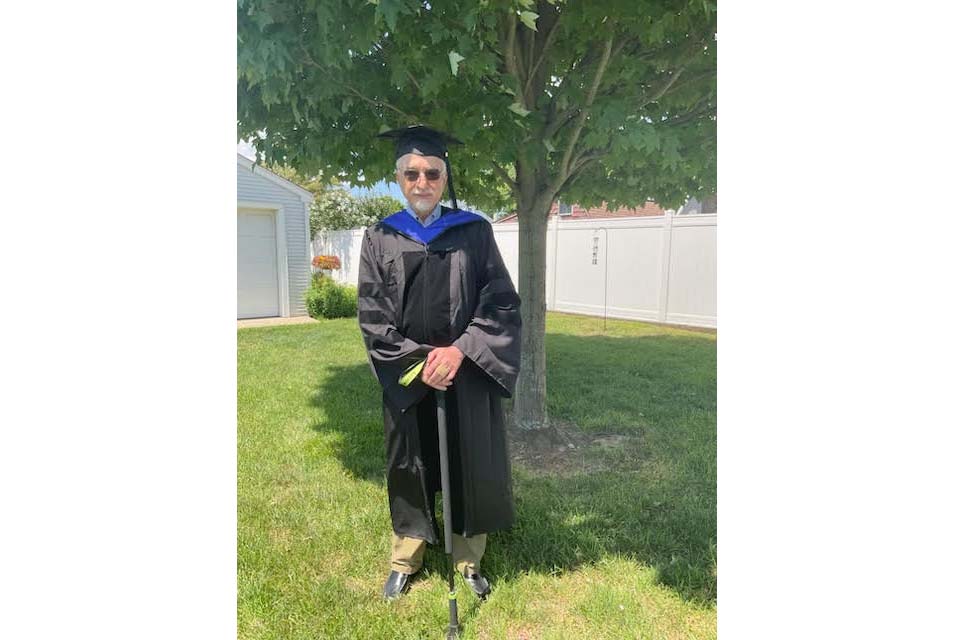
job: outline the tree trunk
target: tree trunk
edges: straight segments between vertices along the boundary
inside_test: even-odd
[[[544,207],[536,201],[525,208],[518,209],[519,235],[519,295],[521,299],[522,336],[521,347],[521,364],[513,406],[514,426],[521,431],[541,430],[548,426],[546,403],[545,316],[546,308],[546,238],[549,203]]]

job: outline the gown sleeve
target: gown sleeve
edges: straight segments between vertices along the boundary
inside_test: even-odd
[[[491,224],[477,225],[483,228],[482,240],[479,244],[481,250],[479,275],[477,285],[479,289],[478,301],[470,323],[462,335],[453,342],[464,354],[497,383],[499,393],[506,398],[512,397],[515,387],[520,365],[521,343],[521,329],[520,300],[497,246]]]
[[[372,371],[382,387],[388,401],[402,412],[421,400],[429,389],[419,378],[406,387],[399,384],[399,379],[406,368],[426,356],[432,347],[415,342],[400,333],[393,320],[397,316],[396,307],[399,303],[398,297],[385,282],[380,267],[380,262],[371,239],[370,229],[366,229],[362,243],[359,266],[358,289],[358,321]]]

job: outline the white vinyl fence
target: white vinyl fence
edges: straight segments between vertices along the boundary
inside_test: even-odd
[[[581,220],[551,220],[547,233],[546,300],[548,309],[591,315],[708,327],[717,327],[716,296],[716,214],[676,215],[669,211],[664,216]],[[338,281],[356,285],[358,277],[358,264],[363,229],[322,233],[314,239],[313,253],[340,257],[342,268],[333,274]],[[515,284],[518,280],[519,224],[493,224],[498,246]]]

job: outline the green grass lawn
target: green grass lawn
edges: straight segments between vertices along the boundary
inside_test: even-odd
[[[716,638],[716,335],[633,322],[608,320],[604,332],[601,319],[549,313],[547,322],[548,406],[551,417],[574,437],[575,448],[513,463],[517,522],[512,530],[491,534],[482,566],[495,590],[482,606],[460,581],[460,614],[463,639],[532,639]],[[368,366],[355,318],[308,324],[238,330],[238,635],[242,638],[440,639],[447,623],[445,565],[441,547],[428,549],[422,574],[405,597],[387,604],[378,597],[389,567],[390,523],[384,476],[385,458],[379,389]]]

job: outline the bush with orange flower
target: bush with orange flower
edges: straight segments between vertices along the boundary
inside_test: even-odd
[[[341,267],[341,263],[339,257],[332,255],[318,255],[313,258],[312,262],[312,266],[323,271],[329,270],[340,269]]]
[[[315,318],[330,318],[345,317],[356,315],[357,309],[357,291],[355,287],[341,285],[336,282],[325,272],[341,268],[341,262],[337,256],[327,255],[318,255],[313,258],[312,265],[318,270],[311,279],[311,285],[305,293],[305,301],[309,315]]]

